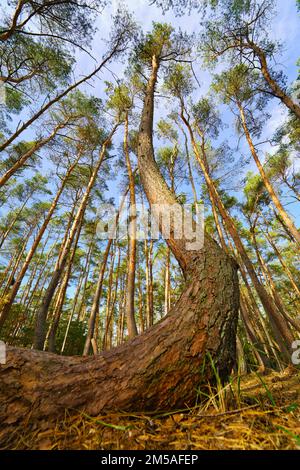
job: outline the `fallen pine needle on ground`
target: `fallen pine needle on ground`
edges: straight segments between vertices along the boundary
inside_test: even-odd
[[[240,450],[281,449],[300,449],[300,372],[296,369],[289,368],[281,373],[272,373],[263,376],[253,373],[240,379],[236,378],[220,390],[211,390],[205,402],[190,409],[153,414],[131,413],[111,413],[93,417],[83,413],[71,415],[66,414],[65,418],[46,430],[37,429],[28,433],[25,429],[18,429],[1,448],[18,449],[49,449],[62,450],[66,449],[117,450],[209,450],[235,449]]]

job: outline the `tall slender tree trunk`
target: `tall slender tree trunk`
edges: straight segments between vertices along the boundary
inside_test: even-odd
[[[7,276],[9,272],[10,272],[16,261],[18,257],[19,253],[19,248],[15,249],[5,269],[1,274],[1,279],[0,286],[2,290],[1,295],[2,298],[5,294],[5,287],[7,283]]]
[[[111,349],[110,336],[111,326],[112,320],[111,315],[112,317],[112,307],[111,303],[112,295],[113,277],[114,273],[114,266],[116,254],[116,241],[113,245],[113,249],[111,252],[110,266],[108,276],[108,282],[106,294],[106,300],[105,323],[105,330],[103,336],[102,342],[102,346],[103,350]]]
[[[188,142],[188,137],[186,133],[182,127],[180,125],[180,128],[184,136],[185,149],[187,164],[188,169],[189,179],[191,185],[193,196],[194,204],[196,205],[198,201],[198,198],[194,179],[193,174],[191,162],[189,149]]]
[[[242,319],[248,333],[250,339],[253,346],[254,353],[257,359],[259,364],[264,369],[270,367],[270,362],[267,356],[265,355],[263,347],[256,334],[251,324],[251,321],[249,317],[247,303],[241,292],[241,299],[240,306]]]
[[[29,119],[16,129],[16,131],[4,142],[0,146],[0,153],[4,150],[13,142],[30,126],[43,115],[46,111],[72,91],[78,87],[83,83],[87,81],[98,73],[110,60],[116,53],[119,50],[123,47],[121,38],[122,34],[120,32],[120,39],[117,40],[114,46],[110,52],[106,56],[98,66],[89,74],[85,76],[69,86],[63,91],[50,100],[45,104],[32,116]]]
[[[90,242],[87,254],[85,263],[83,267],[79,276],[79,281],[76,290],[71,311],[68,320],[68,322],[60,352],[62,354],[64,351],[68,335],[72,320],[74,316],[78,303],[79,296],[85,276],[89,274],[90,268],[91,257],[94,246],[94,242],[93,238],[91,242]],[[77,321],[79,321],[79,317],[78,316]]]
[[[271,294],[278,309],[286,320],[290,324],[294,327],[296,331],[300,332],[300,325],[298,321],[289,316],[277,292],[277,289],[274,283],[272,275],[261,254],[257,242],[256,237],[254,232],[252,232],[253,245],[255,249],[258,261],[267,284],[269,284]],[[290,326],[287,324],[288,328]]]
[[[278,213],[282,219],[296,242],[300,247],[300,233],[287,213],[281,203],[261,163],[253,143],[247,124],[244,112],[242,105],[238,104],[242,124],[246,138],[254,160],[260,173],[263,183],[269,194],[273,202]]]
[[[63,282],[62,281],[61,293],[58,304],[55,310],[49,334],[48,341],[48,350],[51,352],[55,352],[56,340],[57,329],[58,329],[60,319],[67,290],[72,270],[74,258],[75,256],[82,228],[82,220],[78,228],[71,254],[68,261],[65,276]]]
[[[143,301],[143,287],[142,280],[141,269],[139,269],[138,272],[138,312],[139,324],[141,333],[143,333],[145,330],[144,308]]]
[[[246,300],[247,305],[251,306],[250,313],[251,311],[250,317],[252,321],[252,325],[255,330],[257,336],[260,340],[261,344],[263,344],[266,355],[268,356],[269,351],[267,350],[265,339],[269,342],[273,354],[277,359],[277,353],[273,347],[273,343],[270,339],[267,329],[256,300],[253,294],[252,289],[249,283],[244,265],[239,253],[235,251],[233,246],[230,240],[229,235],[225,226],[224,231],[227,237],[228,246],[238,263],[241,276],[246,289],[244,292],[244,296]],[[276,329],[279,336],[280,333],[274,323],[272,324]],[[264,339],[260,329],[260,327],[265,335]]]
[[[135,186],[134,175],[131,164],[128,145],[128,112],[126,112],[125,121],[124,144],[124,150],[129,181],[130,207],[128,243],[128,263],[127,286],[126,290],[125,313],[127,322],[128,334],[130,339],[138,334],[135,317],[135,282],[136,260],[136,203]]]
[[[53,201],[45,219],[30,249],[15,282],[13,287],[10,292],[9,302],[7,302],[1,312],[0,323],[0,331],[9,314],[12,305],[18,293],[19,289],[33,257],[46,230],[54,212],[57,206],[61,195],[65,187],[67,181],[71,173],[75,167],[78,161],[70,166]]]
[[[166,252],[165,273],[165,279],[164,300],[164,312],[166,316],[170,310],[171,305],[170,290],[170,251],[169,247],[167,247]]]
[[[32,267],[30,278],[22,294],[22,296],[20,300],[20,303],[25,305],[31,292],[33,283],[37,276],[39,271],[40,270],[42,266],[44,253],[52,234],[50,229],[45,240],[41,251],[35,263]]]
[[[271,236],[269,235],[268,230],[264,231],[264,235],[277,256],[280,263],[284,271],[289,279],[292,286],[295,291],[295,292],[298,297],[299,300],[300,298],[300,290],[292,273],[286,263],[280,251],[277,247]]]
[[[254,312],[256,312],[256,317],[263,325],[263,329],[265,333],[272,350],[272,352],[280,368],[282,367],[282,359],[281,361],[278,356],[277,351],[278,349],[286,360],[289,358],[289,354],[286,343],[283,338],[280,330],[277,323],[271,315],[268,315],[269,323],[274,337],[276,341],[277,350],[273,347],[273,342],[270,336],[266,327],[266,323],[262,315],[261,315],[259,307],[258,307],[250,286],[248,282],[246,273],[247,269],[244,263],[244,261],[237,249],[237,258],[239,265],[240,270],[243,280],[248,292]],[[283,317],[282,319],[283,327],[290,331],[289,325],[285,321]],[[234,250],[228,237],[229,245],[231,247],[232,253]],[[225,229],[226,232],[226,226]],[[259,336],[259,330],[258,333]]]
[[[242,318],[244,324],[254,349],[254,353],[256,356],[259,363],[263,370],[267,367],[270,367],[270,362],[265,354],[265,352],[261,340],[257,336],[252,325],[248,312],[247,300],[243,297],[243,293],[241,291],[240,306],[240,310]],[[229,251],[227,246],[225,240],[219,220],[215,203],[214,199],[210,190],[209,191],[209,195],[211,203],[213,215],[215,223],[219,237],[221,245],[225,252]],[[234,257],[234,253],[232,249],[232,254]]]
[[[98,159],[93,170],[88,184],[80,203],[71,228],[69,236],[66,243],[63,247],[58,264],[58,265],[53,273],[49,284],[45,294],[42,300],[41,305],[37,313],[37,318],[35,331],[34,348],[42,350],[43,348],[46,333],[45,328],[45,324],[49,307],[57,286],[58,282],[60,279],[66,264],[70,248],[87,205],[91,191],[93,187],[108,146],[109,145],[118,125],[116,124],[108,137],[104,142]]]
[[[248,273],[259,296],[263,306],[271,321],[275,323],[282,337],[283,341],[281,342],[282,348],[282,352],[288,361],[291,357],[289,352],[294,339],[285,320],[279,312],[263,285],[259,281],[252,263],[244,247],[233,221],[224,206],[215,187],[214,183],[209,173],[205,149],[205,142],[204,137],[199,129],[201,140],[201,154],[196,143],[191,125],[184,115],[184,108],[182,104],[181,118],[189,131],[193,149],[202,171],[207,185],[223,220],[247,269]]]

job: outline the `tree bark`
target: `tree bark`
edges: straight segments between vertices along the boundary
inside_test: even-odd
[[[137,246],[136,237],[136,205],[135,182],[130,159],[128,144],[128,112],[127,110],[125,118],[124,147],[124,150],[129,181],[130,207],[128,242],[128,268],[127,281],[125,305],[125,312],[127,323],[128,335],[130,339],[138,334],[135,316],[135,282],[136,260],[136,244]]]
[[[239,303],[239,293],[236,263],[206,234],[203,248],[198,251],[188,251],[185,239],[175,239],[172,232],[167,242],[184,271],[186,282],[182,294],[168,315],[144,333],[114,349],[104,352],[100,356],[83,358],[75,357],[60,357],[44,352],[24,350],[8,347],[7,363],[0,368],[0,423],[8,438],[17,424],[40,425],[44,422],[46,427],[56,418],[64,416],[65,409],[82,410],[91,415],[110,410],[169,410],[194,404],[200,388],[205,389],[207,382],[216,379],[211,363],[213,361],[221,380],[226,380],[235,362],[236,354],[236,332]],[[174,198],[162,177],[155,162],[152,141],[153,111],[154,90],[157,77],[158,65],[154,56],[152,73],[147,87],[139,133],[138,159],[141,179],[150,204],[160,203],[174,203]]]
[[[239,110],[242,124],[244,131],[251,153],[259,171],[263,182],[266,189],[270,196],[279,215],[282,219],[296,243],[300,246],[300,233],[282,205],[262,165],[259,158],[253,143],[247,124],[245,115],[244,110],[241,104],[237,103]]]
[[[116,124],[102,145],[101,151],[90,178],[86,189],[79,206],[71,228],[70,233],[66,242],[62,248],[58,263],[51,277],[51,279],[44,296],[37,314],[35,333],[34,347],[37,349],[43,349],[45,338],[45,324],[49,307],[51,303],[53,296],[66,264],[71,245],[73,241],[79,225],[81,224],[87,206],[91,191],[94,185],[101,165],[105,156],[108,145],[110,145],[112,138],[119,124]]]
[[[198,131],[201,138],[201,154],[196,143],[191,125],[184,115],[184,107],[182,107],[181,117],[189,131],[192,145],[194,152],[203,174],[207,185],[227,229],[241,257],[260,299],[263,306],[271,322],[275,324],[282,338],[281,342],[281,350],[286,359],[289,360],[290,356],[291,345],[294,339],[285,320],[278,310],[272,299],[268,294],[266,290],[259,280],[256,273],[252,262],[247,253],[234,223],[230,215],[226,209],[220,197],[213,181],[209,173],[208,165],[205,148],[205,141],[204,136],[198,127]]]
[[[20,271],[18,275],[15,283],[13,287],[10,292],[9,300],[4,306],[1,312],[0,321],[0,331],[9,314],[10,310],[18,292],[31,261],[46,230],[53,214],[58,204],[61,195],[65,187],[68,178],[75,167],[77,163],[78,159],[76,161],[68,170],[54,199],[50,207],[46,217],[31,247],[28,253]]]
[[[265,80],[269,86],[273,93],[273,95],[280,99],[282,103],[286,105],[289,110],[300,120],[300,106],[289,97],[282,88],[278,85],[277,81],[273,79],[270,73],[265,53],[258,45],[249,39],[248,38],[248,43],[250,47],[254,52],[257,56],[259,60],[262,74]]]

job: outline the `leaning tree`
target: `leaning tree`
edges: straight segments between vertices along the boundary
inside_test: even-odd
[[[155,410],[172,409],[194,404],[198,394],[214,376],[216,368],[222,380],[226,380],[235,361],[235,341],[239,302],[239,293],[236,263],[227,255],[209,235],[205,233],[203,247],[199,250],[189,250],[188,240],[175,238],[175,216],[166,242],[182,268],[186,282],[182,294],[170,312],[161,320],[142,334],[113,349],[91,357],[63,357],[45,352],[8,347],[7,363],[0,366],[0,419],[3,440],[19,425],[47,427],[51,422],[64,416],[65,410],[82,410],[91,415],[112,410]],[[153,122],[155,89],[159,70],[163,71],[170,60],[184,60],[188,42],[185,37],[177,34],[168,25],[154,24],[153,31],[145,36],[136,47],[132,63],[145,78],[144,98],[138,137],[138,164],[141,181],[150,206],[177,204],[173,193],[169,189],[156,164],[153,145]]]

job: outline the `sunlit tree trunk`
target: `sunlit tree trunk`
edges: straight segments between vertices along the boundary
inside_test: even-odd
[[[256,290],[259,296],[263,306],[271,321],[275,323],[282,337],[281,345],[281,349],[287,360],[290,360],[290,351],[292,343],[294,339],[288,326],[285,320],[276,308],[276,306],[264,287],[259,281],[252,263],[246,251],[233,221],[223,204],[208,170],[208,164],[206,156],[204,136],[200,135],[201,139],[201,152],[200,152],[195,140],[193,131],[191,125],[184,115],[184,110],[182,106],[181,118],[189,131],[192,145],[195,155],[203,173],[206,183],[229,233],[233,240],[246,268]],[[200,133],[202,132],[198,129]]]
[[[35,331],[34,348],[43,350],[46,332],[45,331],[45,323],[49,307],[59,281],[64,270],[71,245],[83,215],[84,215],[91,191],[93,187],[108,146],[116,130],[117,126],[115,126],[108,137],[104,142],[98,159],[93,170],[85,192],[81,200],[76,214],[66,243],[63,247],[58,264],[52,275],[51,279],[41,303],[41,305],[37,313],[37,318]]]
[[[128,145],[128,112],[126,112],[125,121],[124,144],[124,150],[129,181],[130,206],[129,209],[130,213],[129,220],[128,247],[128,268],[126,292],[125,311],[129,338],[132,338],[138,334],[135,317],[135,282],[136,260],[136,203],[135,186],[134,175],[131,164]]]
[[[91,416],[107,410],[153,410],[176,409],[194,404],[199,388],[204,389],[208,381],[215,380],[212,361],[222,381],[228,378],[236,358],[236,332],[239,303],[239,292],[236,263],[205,233],[203,249],[187,250],[186,239],[176,239],[172,230],[167,243],[183,270],[186,281],[182,294],[169,314],[143,334],[137,336],[118,347],[95,357],[64,357],[38,351],[19,350],[11,347],[7,349],[8,361],[0,370],[0,400],[3,405],[0,409],[0,423],[6,426],[6,433],[18,423],[47,424],[65,413],[66,409],[82,409]],[[154,55],[151,75],[147,85],[139,133],[138,152],[138,162],[141,180],[151,207],[155,204],[173,204],[175,200],[161,175],[154,159],[153,142],[153,121],[154,95],[159,63]]]
[[[111,252],[110,266],[108,276],[108,284],[106,294],[106,298],[105,321],[105,329],[102,342],[102,346],[103,350],[111,348],[110,339],[110,332],[111,328],[112,318],[111,319],[113,309],[112,308],[112,294],[113,278],[115,262],[116,252],[116,243],[114,243],[113,248]]]
[[[67,265],[65,275],[62,284],[61,288],[61,292],[58,303],[54,312],[53,318],[50,329],[49,333],[48,342],[48,350],[55,353],[55,344],[57,331],[59,324],[60,319],[67,290],[72,270],[73,264],[74,259],[80,236],[82,227],[82,220],[78,227],[77,232],[69,259]]]
[[[282,103],[286,105],[289,110],[296,116],[300,119],[300,106],[288,96],[284,90],[280,87],[276,80],[272,78],[267,62],[265,53],[257,44],[248,38],[247,37],[247,41],[252,50],[254,51],[257,56],[259,60],[262,74],[270,88],[276,97],[280,99]]]
[[[54,199],[49,210],[41,227],[37,234],[31,247],[27,254],[26,258],[23,264],[12,289],[11,289],[9,298],[9,302],[6,303],[1,313],[0,322],[0,330],[9,315],[9,313],[12,305],[18,293],[19,289],[33,257],[46,230],[49,223],[58,204],[61,195],[65,187],[67,181],[71,173],[75,167],[77,162],[69,168]]]
[[[79,276],[79,279],[75,294],[71,311],[68,320],[67,326],[62,344],[60,353],[62,354],[64,351],[72,320],[76,311],[76,310],[78,303],[79,296],[85,276],[89,274],[90,268],[91,256],[94,246],[94,241],[92,238],[92,240],[89,244],[89,246],[84,266],[82,267],[81,272]],[[79,321],[79,318],[77,318],[77,321]]]
[[[170,280],[170,250],[168,246],[166,250],[165,266],[165,270],[164,279],[165,283],[164,296],[164,314],[167,315],[170,310],[171,304],[171,294],[170,289],[171,291]]]
[[[261,163],[253,143],[247,124],[245,116],[243,107],[239,104],[238,105],[242,124],[247,141],[253,158],[256,164],[261,176],[263,182],[275,206],[278,213],[282,219],[296,242],[300,247],[300,233],[287,213],[281,203]]]
[[[94,336],[96,318],[99,311],[99,306],[103,288],[103,282],[109,254],[110,252],[113,241],[113,238],[111,238],[107,241],[107,245],[103,255],[103,259],[99,265],[99,272],[95,291],[88,324],[88,330],[83,352],[84,356],[88,355],[90,349],[91,341]],[[120,203],[120,207],[116,216],[115,223],[117,224],[119,220],[120,212],[122,211],[126,196],[129,188],[128,188],[125,193]]]

